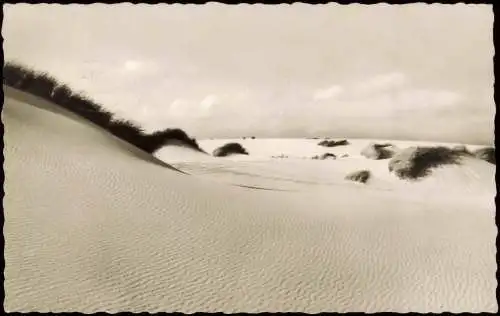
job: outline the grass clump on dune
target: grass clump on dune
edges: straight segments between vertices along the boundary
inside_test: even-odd
[[[371,175],[370,171],[368,170],[361,170],[359,171],[351,172],[345,176],[345,180],[348,180],[362,183],[366,183],[370,177]]]
[[[345,140],[334,141],[336,140],[326,140],[326,139],[318,143],[319,146],[329,147],[344,146],[349,145],[349,143],[348,141],[344,139]]]
[[[381,144],[371,143],[361,150],[361,155],[369,159],[379,160],[382,159],[387,159],[393,157],[396,151],[393,145],[389,144]]]
[[[154,148],[171,145],[175,145],[190,148],[203,153],[206,153],[198,144],[195,138],[191,138],[184,130],[177,128],[167,128],[167,129],[155,132],[149,135],[148,136],[148,150],[154,150]]]
[[[106,110],[99,104],[87,97],[81,94],[73,92],[69,86],[59,83],[56,79],[44,72],[38,72],[17,63],[12,62],[8,62],[4,64],[3,73],[3,84],[45,99],[82,117],[105,129],[122,140],[126,141],[147,152],[152,153],[164,146],[172,144],[187,147],[205,153],[200,147],[194,138],[190,138],[182,129],[170,128],[150,134],[145,134],[141,127],[128,120],[120,119],[115,118],[113,113]]]
[[[431,169],[445,165],[460,164],[460,158],[464,156],[464,154],[449,148],[439,146],[441,147],[410,147],[401,151],[390,160],[388,166],[390,172],[394,172],[399,178],[413,180],[419,179],[429,175],[431,173]]]
[[[335,154],[329,153],[325,153],[323,154],[314,156],[310,159],[319,160],[331,159],[335,159],[337,158]]]
[[[279,154],[281,155],[273,156],[271,157],[273,158],[288,158],[288,156],[283,154]]]
[[[247,151],[241,144],[237,143],[228,143],[216,149],[213,152],[213,156],[218,157],[224,157],[230,155],[237,154],[248,155]]]
[[[484,160],[492,164],[496,164],[495,148],[491,147],[486,147],[488,148],[482,148],[477,150],[472,153],[476,158]]]

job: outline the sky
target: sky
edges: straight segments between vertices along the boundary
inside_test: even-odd
[[[178,126],[196,138],[256,136],[261,137],[305,137],[316,136],[432,140],[484,144],[493,143],[495,106],[493,95],[493,13],[491,5],[442,4],[370,5],[339,5],[334,3],[319,5],[296,3],[292,5],[230,5],[211,3],[203,5],[94,4],[90,5],[20,4],[4,5],[3,35],[5,60],[17,61],[39,70],[48,72],[77,91],[81,91],[121,117],[136,121],[149,131]]]

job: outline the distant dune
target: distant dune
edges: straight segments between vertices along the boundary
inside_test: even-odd
[[[4,236],[5,240],[4,307],[7,312],[120,312],[264,312],[436,312],[497,312],[496,287],[496,246],[494,165],[471,156],[464,157],[461,163],[435,168],[422,182],[403,181],[388,170],[388,160],[371,160],[360,155],[361,149],[374,140],[349,140],[350,145],[330,148],[317,147],[317,140],[237,139],[252,155],[235,155],[222,159],[180,146],[164,146],[151,155],[60,106],[12,88],[4,87],[5,97],[2,118],[5,128]],[[368,171],[371,178],[363,185],[344,179],[353,170]],[[329,161],[316,161],[301,158],[324,154],[326,150],[337,156],[348,154],[346,158]],[[209,152],[233,140],[200,140],[200,144]],[[423,144],[393,142],[401,149]],[[272,155],[286,155],[288,159],[272,159]]]

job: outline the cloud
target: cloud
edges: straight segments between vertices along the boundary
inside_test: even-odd
[[[342,86],[336,85],[334,85],[326,89],[322,89],[316,90],[314,94],[313,95],[313,99],[316,100],[321,100],[333,98],[337,96],[342,93],[343,89]]]
[[[350,89],[352,94],[369,94],[404,87],[408,83],[408,79],[403,73],[397,72],[390,72],[392,73],[381,74],[370,78],[357,84],[353,85]]]
[[[133,71],[137,70],[141,68],[142,64],[140,61],[134,60],[128,60],[124,63],[123,68],[127,71]]]
[[[177,98],[170,104],[168,114],[176,118],[181,118],[188,115],[190,111],[190,103],[188,100],[181,98]]]
[[[463,96],[453,91],[429,89],[408,89],[396,94],[394,100],[394,107],[396,108],[421,110],[422,109],[427,110],[438,109],[446,107],[452,107],[458,104],[465,99]]]
[[[341,96],[342,99],[347,100],[355,100],[364,96],[378,94],[383,92],[400,90],[408,84],[409,80],[405,75],[399,72],[389,72],[391,73],[380,74],[358,82],[341,85],[336,84],[324,89],[318,89],[314,91],[312,99],[319,102],[326,100],[335,99]]]
[[[210,112],[210,111],[215,104],[219,101],[219,99],[216,95],[212,94],[207,96],[200,102],[200,104],[201,110],[205,112]]]
[[[431,113],[435,110],[439,110],[443,108],[455,106],[464,100],[463,96],[453,91],[442,90],[438,89],[420,89],[409,86],[410,79],[399,71],[377,75],[360,82],[343,85],[334,85],[330,88],[316,91],[313,97],[314,102],[312,108],[313,114],[316,119],[322,119],[320,115],[328,116],[333,115],[338,117],[353,116],[369,116],[378,117],[398,115],[404,112],[413,111],[413,112],[424,111]],[[314,110],[321,111],[321,115],[319,111],[317,114]],[[343,97],[338,98],[339,94]]]
[[[451,91],[427,89],[407,89],[393,93],[393,92],[380,93],[370,96],[361,96],[358,98],[352,98],[348,100],[337,101],[329,103],[321,107],[324,115],[314,114],[316,119],[329,122],[327,118],[358,117],[385,118],[393,118],[397,116],[405,115],[409,116],[414,115],[424,115],[431,116],[444,108],[449,109],[458,106],[465,98],[457,93]]]

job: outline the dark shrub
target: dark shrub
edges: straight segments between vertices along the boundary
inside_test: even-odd
[[[319,146],[329,147],[333,147],[340,146],[349,145],[349,142],[346,140],[334,141],[336,140],[324,140],[318,143]]]
[[[50,99],[53,92],[58,83],[54,78],[45,73],[37,73],[31,82],[26,83],[26,87],[21,86],[20,89],[21,90],[29,92],[34,95],[39,96],[46,99]]]
[[[375,148],[382,148],[393,147],[393,145],[389,143],[385,143],[381,144],[372,143]]]
[[[7,62],[4,66],[3,71],[3,82],[4,84],[15,88],[19,88],[27,74],[26,70],[21,66],[15,63],[11,62]]]
[[[255,136],[252,136],[251,139],[255,139]]]
[[[336,155],[335,155],[331,153],[325,153],[323,154],[314,156],[310,159],[319,160],[332,159],[336,159]]]
[[[58,82],[55,79],[46,73],[37,72],[15,63],[7,62],[4,66],[3,82],[7,85],[46,99],[49,99]]]
[[[473,154],[476,158],[484,160],[492,164],[495,164],[496,166],[495,148],[491,147],[489,147],[485,148],[479,149],[473,152]]]
[[[228,143],[218,148],[213,151],[213,156],[219,157],[223,157],[234,154],[239,154],[248,155],[248,152],[238,143]]]
[[[70,104],[71,96],[72,98],[73,93],[67,85],[63,84],[61,85],[57,85],[52,92],[50,99],[51,100],[56,104],[64,107],[66,108],[70,107],[67,105]]]
[[[390,160],[388,166],[390,172],[394,172],[399,178],[406,179],[416,179],[424,177],[430,174],[432,168],[435,168],[443,165],[458,164],[460,163],[460,158],[464,155],[449,148],[439,146],[441,147],[411,147],[401,151]]]
[[[345,177],[346,180],[354,181],[362,183],[366,183],[370,177],[371,175],[370,171],[366,170],[360,170],[362,171],[357,171],[347,174]]]
[[[335,155],[331,153],[325,153],[319,156],[319,158],[320,160],[329,159],[327,158],[336,159],[336,155]]]
[[[59,105],[89,120],[98,125],[108,129],[108,125],[110,125],[113,117],[112,113],[104,109],[98,104],[86,97],[80,94],[72,94],[63,102]],[[126,122],[122,122],[121,126],[127,123]],[[135,126],[131,126],[132,128]]]
[[[349,142],[348,141],[344,139],[345,140],[340,140],[335,142],[334,145],[335,146],[340,146],[349,145]]]
[[[148,150],[148,143],[145,135],[143,134],[143,130],[133,122],[126,120],[120,119],[118,120],[113,120],[109,121],[106,125],[106,129],[112,134],[140,148],[149,153],[152,153],[152,151]]]
[[[272,156],[272,158],[287,158],[289,157],[283,154],[281,154],[277,156]]]
[[[396,149],[392,148],[386,148],[388,147],[392,147],[392,145],[390,144],[379,144],[371,143],[365,147],[361,152],[361,155],[369,159],[379,160],[380,159],[386,159],[391,158],[394,154]]]
[[[20,90],[33,94],[32,87],[34,84],[35,79],[36,81],[36,73],[31,71],[24,73],[22,80],[19,82],[18,83],[17,88]]]
[[[182,130],[178,128],[169,128],[164,130],[155,132],[151,134],[146,136],[147,138],[147,147],[146,151],[153,152],[159,149],[164,146],[169,145],[175,145],[190,148],[200,152],[206,153],[203,149],[201,149],[195,138],[190,138],[187,133]]]

